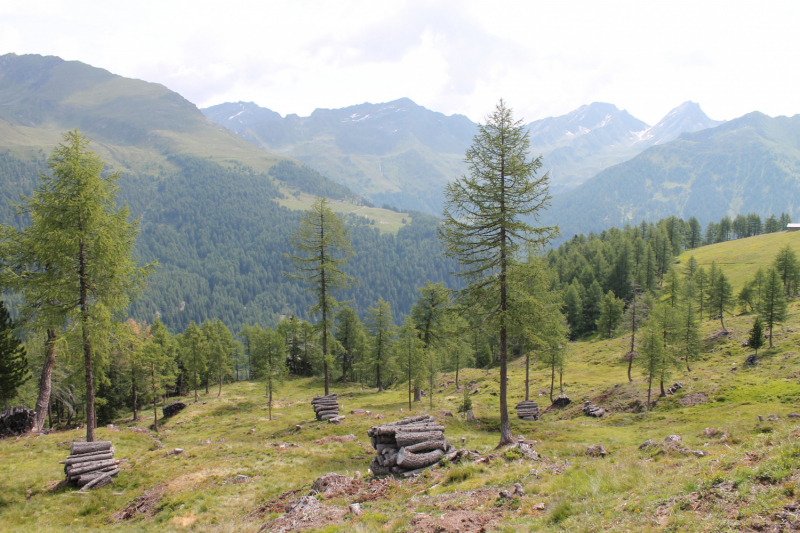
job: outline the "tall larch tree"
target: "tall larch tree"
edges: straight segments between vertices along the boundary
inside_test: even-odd
[[[389,364],[394,334],[394,328],[392,324],[392,316],[389,303],[380,298],[377,305],[368,309],[365,321],[365,326],[370,335],[371,351],[371,366],[375,370],[377,387],[379,391],[383,391],[384,381],[382,375],[383,370],[386,375],[386,371]]]
[[[554,228],[532,226],[527,220],[537,221],[542,210],[549,204],[548,175],[536,176],[542,165],[540,158],[530,159],[528,131],[522,120],[514,120],[512,109],[501,99],[492,114],[480,126],[464,158],[470,173],[448,184],[445,190],[444,220],[440,232],[447,256],[457,259],[461,266],[458,275],[466,279],[467,286],[460,294],[460,304],[464,307],[483,313],[499,336],[500,368],[500,446],[513,442],[508,415],[507,394],[508,328],[514,317],[508,306],[508,272],[510,264],[520,247],[526,244],[545,245],[555,232]]]
[[[6,225],[0,231],[0,246],[5,263],[4,280],[7,287],[23,295],[22,316],[32,319],[32,325],[39,330],[73,324],[79,333],[83,357],[86,388],[86,441],[93,442],[95,426],[95,397],[94,358],[103,352],[92,347],[105,342],[117,315],[128,307],[132,296],[142,288],[144,281],[154,265],[137,268],[133,252],[139,221],[131,221],[128,207],[120,207],[116,204],[118,172],[103,176],[104,163],[89,148],[90,141],[76,130],[64,133],[62,142],[54,149],[48,162],[50,174],[40,174],[38,186],[31,197],[23,197],[18,213],[29,218],[30,224],[18,232]]]
[[[287,275],[305,282],[309,290],[315,294],[317,302],[311,309],[311,313],[320,316],[320,321],[316,325],[321,337],[325,395],[329,395],[329,342],[336,308],[340,305],[333,293],[347,288],[358,283],[342,270],[353,252],[347,231],[341,219],[329,208],[327,198],[319,198],[302,217],[298,228],[290,240],[297,255],[286,254],[285,257],[291,260],[297,273]]]
[[[776,325],[785,320],[787,312],[787,302],[784,294],[784,290],[779,272],[775,267],[767,271],[764,287],[762,291],[762,298],[759,307],[765,323],[769,329],[769,348],[773,348],[773,330]]]

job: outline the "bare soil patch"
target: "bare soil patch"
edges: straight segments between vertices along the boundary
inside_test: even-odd
[[[137,516],[151,516],[155,515],[158,509],[158,504],[167,488],[165,484],[160,484],[147,490],[140,496],[134,500],[127,506],[110,517],[110,521],[119,522],[129,520]]]
[[[472,511],[458,510],[445,513],[438,517],[433,517],[427,514],[420,514],[413,518],[411,524],[411,531],[417,533],[482,533],[488,531],[491,527],[502,519],[502,515],[498,513],[480,513]]]

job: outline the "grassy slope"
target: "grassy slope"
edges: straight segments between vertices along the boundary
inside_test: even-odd
[[[723,268],[734,288],[738,292],[745,283],[750,280],[759,266],[769,266],[777,252],[788,244],[800,256],[800,232],[779,232],[706,246],[694,250],[685,252],[678,258],[684,265],[688,260],[690,256],[694,256],[698,263],[708,271],[713,261]]]
[[[352,213],[375,221],[375,226],[379,229],[381,233],[389,233],[396,234],[399,229],[404,225],[402,221],[404,218],[408,224],[412,219],[408,213],[400,213],[385,209],[379,208],[354,205],[342,200],[331,200],[329,206],[335,213],[348,214]],[[304,193],[291,194],[291,191],[286,191],[287,198],[276,200],[279,204],[290,209],[297,210],[307,210],[315,200],[315,196]]]
[[[721,531],[732,527],[750,531],[771,521],[782,506],[795,500],[800,471],[797,424],[786,415],[799,409],[800,389],[795,371],[800,360],[799,301],[790,304],[790,317],[773,350],[764,352],[761,365],[746,369],[742,363],[749,351],[740,345],[753,317],[730,318],[727,324],[731,332],[726,340],[706,341],[701,359],[689,374],[678,369],[672,378],[686,385],[677,395],[661,400],[650,415],[628,412],[621,407],[647,394],[638,369],[631,385],[625,379],[625,338],[587,340],[570,345],[565,389],[575,403],[564,411],[545,414],[541,423],[512,419],[512,432],[537,440],[536,450],[549,458],[549,462],[492,460],[488,465],[463,465],[433,470],[420,479],[398,483],[387,498],[361,504],[366,514],[327,526],[324,531],[409,531],[416,512],[438,516],[458,509],[504,516],[499,531]],[[117,531],[180,531],[191,525],[202,531],[256,531],[278,512],[255,517],[250,511],[286,490],[301,489],[305,494],[312,480],[328,472],[366,473],[371,451],[365,431],[375,420],[351,415],[339,426],[311,421],[309,399],[323,387],[320,379],[292,379],[280,390],[275,420],[269,422],[261,384],[245,382],[226,386],[220,399],[212,392],[165,424],[160,439],[166,449],[155,449],[151,435],[100,428],[99,435],[114,441],[118,457],[129,459],[115,484],[84,496],[52,488],[63,476],[58,462],[68,454],[66,443],[82,436],[80,430],[0,441],[0,531],[111,528]],[[479,425],[469,425],[458,418],[444,418],[448,438],[457,445],[463,435],[467,448],[490,454],[498,439],[498,371],[468,370],[461,379],[474,380],[480,392],[472,396]],[[384,414],[388,421],[409,414],[402,389],[383,393],[336,385],[346,411],[360,407]],[[103,520],[149,488],[165,482],[167,488],[156,517],[112,525]],[[636,447],[649,437],[659,441],[669,434],[680,434],[689,448],[707,451],[710,457],[638,451]],[[454,409],[459,399],[450,375],[441,375],[443,393],[435,395],[433,413],[440,417],[439,407]],[[514,361],[510,374],[511,405],[523,397],[524,361]],[[579,405],[585,397],[615,411],[600,420],[579,415]],[[546,396],[539,395],[550,383],[544,368],[532,372],[532,395],[547,406]],[[497,493],[517,482],[523,485],[527,495],[511,504],[498,499]],[[741,241],[711,247],[720,263],[738,253]],[[353,433],[357,442],[314,445],[317,438]],[[605,460],[586,457],[586,446],[600,442],[611,452]],[[709,401],[689,408],[679,402],[690,394],[705,393]],[[715,321],[702,324],[704,338],[719,327]],[[705,427],[717,428],[726,438],[703,436]],[[758,415],[778,414],[780,421],[758,423]],[[187,456],[167,457],[165,451],[184,447]],[[299,444],[282,451],[271,444],[282,442]],[[248,483],[233,484],[237,474],[251,476]],[[325,503],[346,507],[344,497]],[[416,405],[413,412],[423,411],[427,405]],[[768,261],[772,254],[758,249]],[[145,428],[149,420],[135,424]]]

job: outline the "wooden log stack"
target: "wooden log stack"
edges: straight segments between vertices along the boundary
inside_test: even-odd
[[[444,426],[439,424],[431,415],[420,415],[404,418],[398,421],[371,427],[367,433],[371,440],[372,445],[378,453],[371,463],[370,468],[375,475],[399,474],[408,477],[436,464],[444,458],[452,459],[457,453],[455,449],[444,437]]]
[[[520,402],[516,405],[516,409],[518,418],[528,421],[538,421],[540,418],[539,408],[537,402],[530,400],[527,400]]]
[[[679,390],[683,388],[683,385],[679,383],[675,383],[665,391],[667,395],[672,395],[676,393]]]
[[[317,419],[321,421],[332,419],[340,420],[338,398],[337,394],[331,394],[326,396],[318,396],[312,399],[311,402],[313,408]]]
[[[585,415],[595,417],[602,417],[605,413],[605,409],[601,408],[587,400],[584,403],[582,410]]]
[[[112,482],[112,477],[116,477],[120,470],[119,465],[120,461],[114,459],[114,451],[111,441],[97,441],[92,443],[82,442],[76,442],[71,444],[71,454],[63,463],[68,482],[79,487],[83,490],[89,490],[99,488]]]
[[[186,404],[177,400],[166,405],[162,408],[162,412],[164,417],[169,417],[173,416],[185,408]]]
[[[36,412],[23,406],[16,406],[3,411],[0,415],[0,437],[6,437],[22,435],[33,429],[35,422]]]

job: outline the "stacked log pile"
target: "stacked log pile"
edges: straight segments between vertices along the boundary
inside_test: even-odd
[[[33,429],[35,421],[36,412],[23,406],[17,406],[5,410],[0,416],[0,436],[7,437],[21,435]]]
[[[178,401],[174,401],[164,406],[162,410],[164,417],[169,417],[173,416],[185,408],[186,404],[182,402]]]
[[[120,470],[119,465],[120,461],[114,459],[114,452],[111,441],[97,441],[95,442],[76,442],[71,444],[71,455],[61,463],[65,464],[65,472],[68,482],[78,486],[82,490],[89,490],[101,487],[112,482],[111,478],[117,476]]]
[[[371,427],[367,433],[371,440],[372,445],[378,453],[369,466],[375,475],[401,474],[407,477],[413,475],[424,469],[434,465],[444,458],[452,459],[458,451],[444,438],[444,426],[439,424],[428,414],[404,418],[398,421]]]
[[[323,421],[326,420],[333,419],[337,420],[341,418],[339,414],[338,394],[331,394],[326,396],[318,396],[312,399],[311,403],[316,415],[317,420]]]
[[[529,400],[524,400],[526,401],[519,402],[516,406],[517,415],[520,419],[528,421],[539,421],[540,415],[538,405],[536,402]]]
[[[683,388],[683,385],[679,383],[674,383],[668,390],[667,388],[666,394],[668,395],[672,395],[676,393],[679,390]]]
[[[595,417],[602,417],[605,413],[605,409],[599,407],[592,403],[588,399],[584,403],[582,410],[585,415]]]

